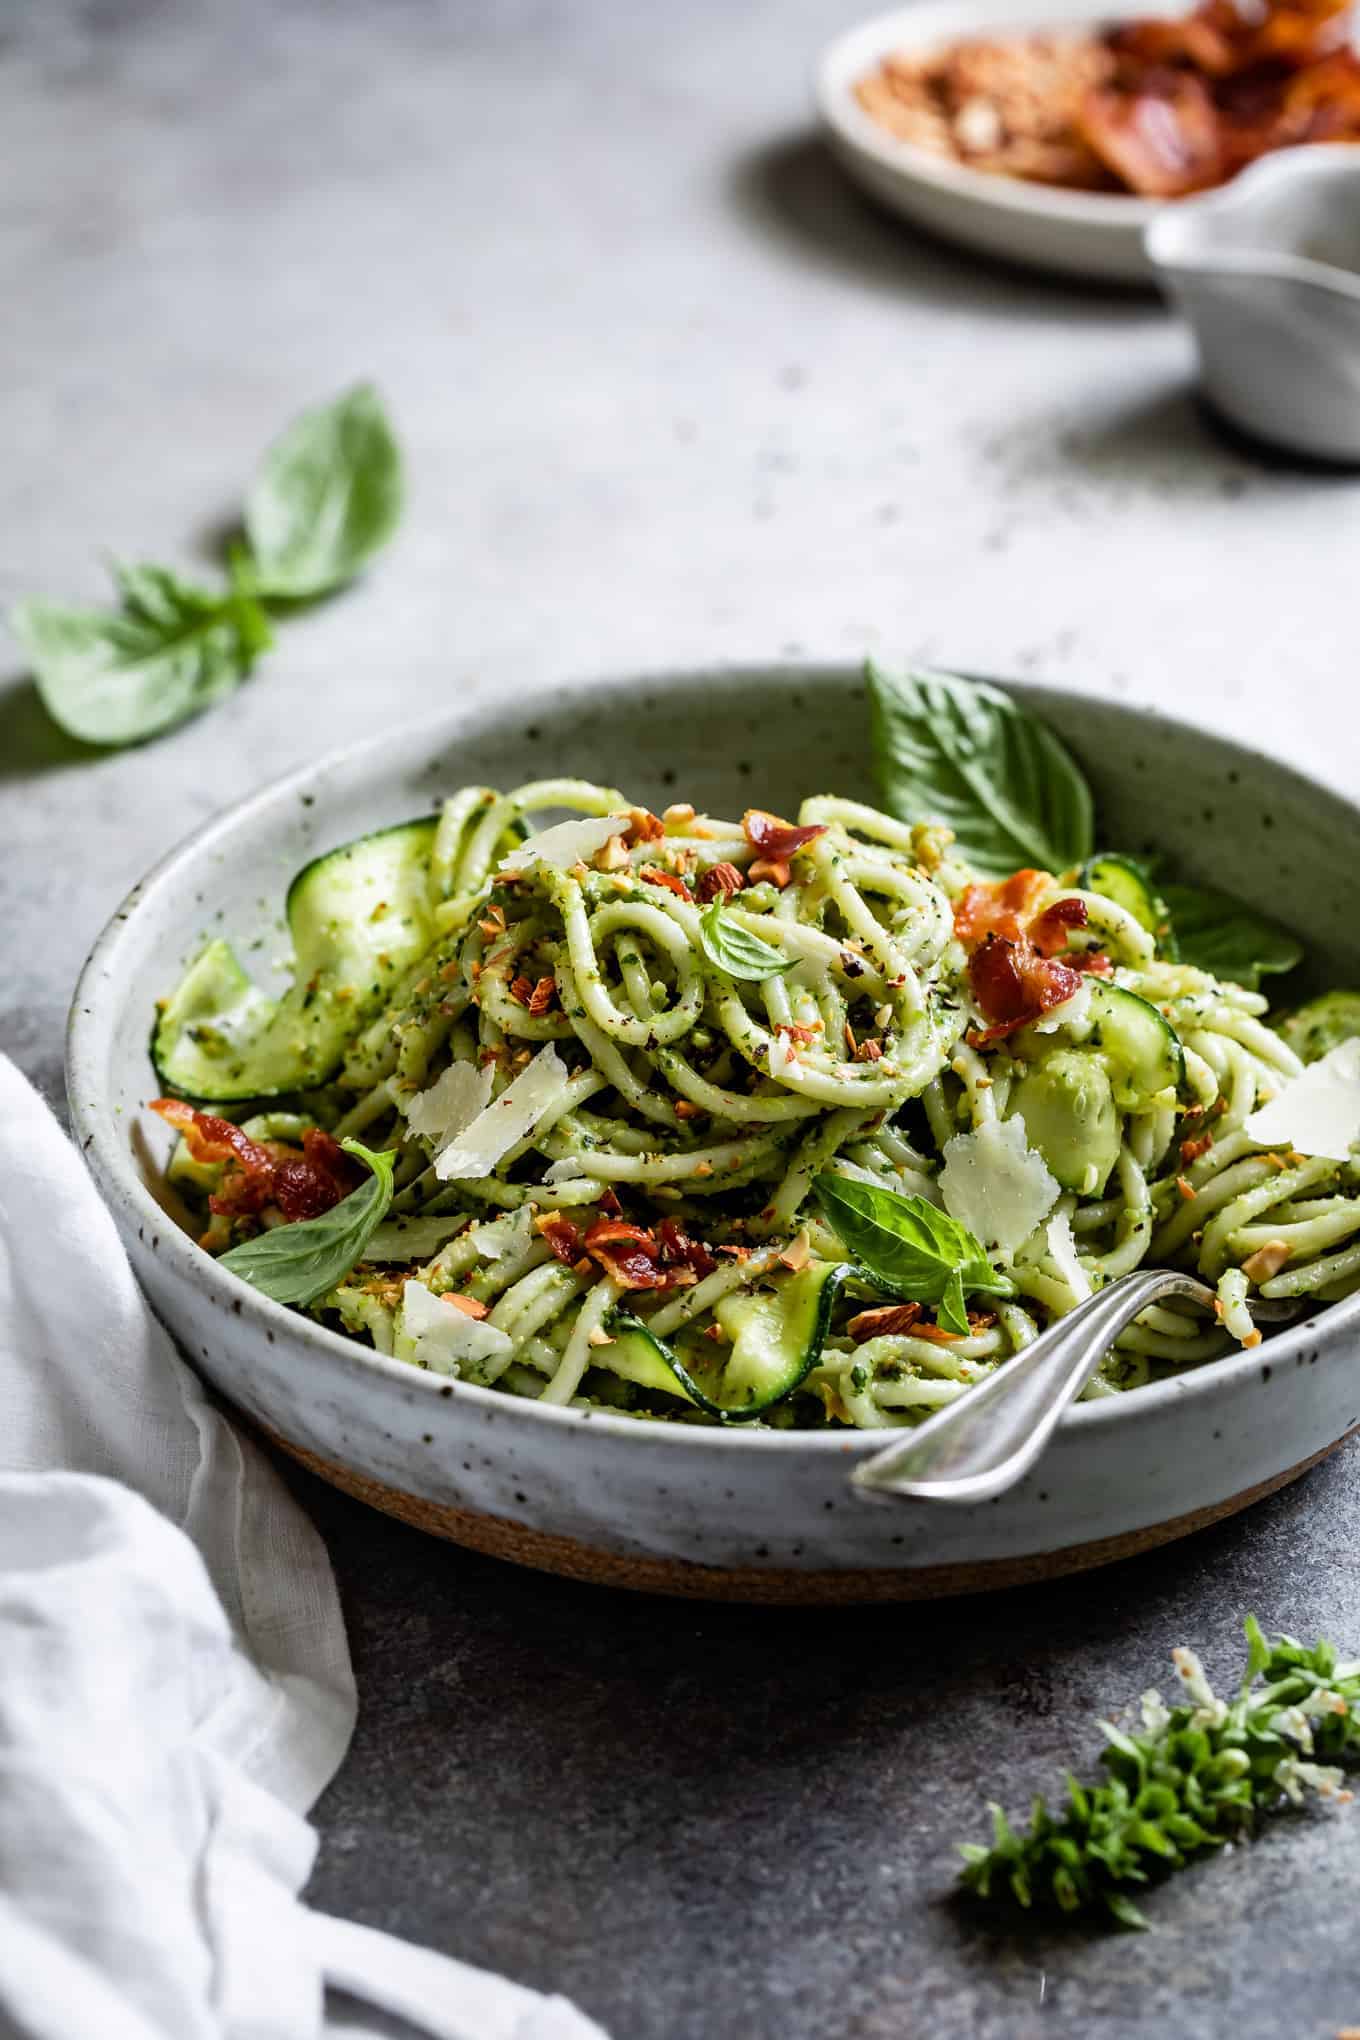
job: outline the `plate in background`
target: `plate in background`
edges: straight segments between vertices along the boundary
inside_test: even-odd
[[[1043,0],[1043,14],[1009,14],[994,0],[926,0],[923,4],[873,18],[835,39],[818,63],[815,84],[818,111],[832,150],[851,176],[876,199],[942,238],[1005,261],[1094,280],[1146,284],[1154,274],[1142,247],[1143,230],[1159,208],[1157,202],[1128,195],[1065,190],[971,169],[889,135],[859,104],[853,88],[893,51],[923,52],[964,37],[1007,37],[1109,22],[1112,10],[1108,0]]]

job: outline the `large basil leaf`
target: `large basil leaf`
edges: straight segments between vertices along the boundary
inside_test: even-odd
[[[715,901],[700,915],[700,944],[710,962],[733,978],[749,982],[761,982],[792,969],[792,961],[771,945],[748,931],[724,912],[720,902]]]
[[[911,1300],[938,1306],[941,1323],[963,1336],[969,1330],[963,1297],[970,1291],[1003,1295],[1013,1293],[1013,1282],[993,1267],[978,1239],[965,1227],[921,1197],[903,1194],[827,1171],[816,1176],[813,1190],[826,1220],[864,1271],[887,1292]]]
[[[903,821],[939,819],[953,830],[961,856],[979,871],[1000,876],[1028,866],[1059,872],[1088,858],[1093,848],[1092,799],[1083,774],[1059,739],[997,688],[944,673],[915,668],[892,675],[871,661],[866,667],[874,760],[884,806]]]
[[[246,502],[245,521],[259,589],[264,595],[304,599],[343,585],[390,538],[401,516],[403,491],[401,455],[380,400],[371,385],[360,385],[334,402],[301,414],[268,452]]]
[[[1168,883],[1162,888],[1169,911],[1176,952],[1182,962],[1256,990],[1263,975],[1288,972],[1302,960],[1303,947],[1296,939],[1234,897],[1215,890]]]
[[[264,613],[238,578],[225,593],[197,587],[161,567],[140,565],[114,569],[123,607],[115,611],[85,610],[36,598],[21,602],[10,612],[9,625],[30,660],[36,684],[48,713],[69,733],[89,743],[113,746],[139,742],[206,708],[234,690],[272,637]]]
[[[219,1262],[270,1298],[284,1304],[310,1304],[336,1286],[356,1265],[392,1202],[395,1154],[372,1150],[355,1140],[345,1139],[342,1148],[363,1160],[373,1172],[366,1182],[330,1210],[312,1219],[281,1225],[221,1255]]]

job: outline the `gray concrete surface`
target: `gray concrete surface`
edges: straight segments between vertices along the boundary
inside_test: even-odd
[[[49,730],[12,653],[0,689],[2,1042],[56,1098],[63,1017],[78,961],[116,899],[157,854],[216,807],[327,744],[533,673],[895,650],[1127,694],[1270,735],[1282,752],[1346,785],[1360,777],[1350,630],[1359,481],[1266,459],[1218,434],[1193,403],[1187,338],[1150,300],[1086,294],[976,266],[874,215],[842,184],[808,134],[806,76],[814,48],[855,12],[841,0],[679,0],[679,5],[185,0],[0,3],[0,597],[96,590],[100,551],[201,562],[262,445],[292,411],[361,375],[383,384],[411,455],[412,501],[404,533],[367,586],[298,620],[240,696],[206,720],[125,756],[87,756]],[[1353,1451],[1239,1523],[1087,1581],[948,1609],[797,1617],[624,1600],[528,1576],[434,1545],[306,1484],[334,1552],[352,1623],[364,1711],[352,1759],[321,1805],[317,1902],[574,1994],[625,2040],[898,2040],[898,2036],[1325,2036],[1360,2017],[1360,1836],[1353,1819],[1301,1820],[1166,1891],[1149,1939],[988,1934],[950,1908],[951,1845],[995,1794],[1017,1809],[1090,1742],[1088,1717],[1137,1693],[1184,1638],[1226,1670],[1242,1610],[1360,1645]]]

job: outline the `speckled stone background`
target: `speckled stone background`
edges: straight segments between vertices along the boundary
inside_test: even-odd
[[[841,184],[808,132],[806,75],[815,47],[855,13],[840,0],[679,0],[677,5],[221,0],[0,0],[0,597],[96,590],[100,549],[201,563],[262,444],[292,411],[361,375],[383,384],[412,457],[408,524],[369,585],[288,626],[279,650],[229,706],[146,750],[99,759],[53,734],[11,655],[0,689],[2,1041],[56,1100],[64,1013],[77,964],[117,898],[164,848],[222,803],[332,742],[531,674],[885,649],[1126,694],[1254,732],[1341,785],[1360,779],[1352,623],[1360,481],[1263,458],[1216,433],[1193,403],[1187,338],[1151,299],[1092,295],[979,267],[878,218]],[[994,1936],[950,1906],[951,1846],[995,1794],[1017,1810],[1092,1741],[1087,1721],[1159,1676],[1172,1643],[1193,1639],[1226,1672],[1242,1610],[1360,1646],[1357,1455],[1349,1450],[1249,1517],[1164,1554],[1063,1586],[949,1608],[799,1616],[620,1599],[463,1557],[304,1484],[334,1554],[351,1621],[364,1710],[351,1761],[321,1804],[316,1902],[573,1994],[623,2040],[900,2040],[905,2036],[1321,2040],[1360,2017],[1360,1830],[1354,1818],[1301,1818],[1156,1898],[1156,1937]]]

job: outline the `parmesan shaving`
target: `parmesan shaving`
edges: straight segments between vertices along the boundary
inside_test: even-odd
[[[1306,1156],[1346,1161],[1360,1138],[1360,1038],[1341,1042],[1246,1118],[1244,1125],[1249,1136],[1264,1147],[1290,1146]]]
[[[465,1362],[480,1363],[509,1356],[514,1345],[507,1333],[444,1302],[419,1281],[407,1279],[402,1290],[402,1330],[415,1341],[414,1362],[440,1374],[457,1376]]]
[[[543,1048],[504,1092],[437,1154],[433,1167],[440,1181],[481,1179],[490,1175],[503,1156],[531,1131],[557,1101],[568,1072],[551,1043]]]
[[[1078,1258],[1070,1218],[1065,1211],[1060,1211],[1049,1222],[1047,1229],[1047,1240],[1049,1255],[1077,1301],[1083,1301],[1092,1294],[1090,1277]]]
[[[535,834],[500,860],[499,871],[521,870],[527,863],[537,862],[565,872],[580,862],[589,863],[613,838],[625,834],[630,826],[629,816],[577,818],[557,824]]]
[[[1024,1122],[1016,1118],[1003,1122],[989,1121],[970,1133],[957,1135],[945,1144],[939,1183],[946,1211],[987,1246],[1011,1256],[1045,1219],[1061,1192],[1040,1155],[1028,1148]]]
[[[454,1061],[434,1083],[411,1099],[405,1108],[408,1124],[416,1134],[438,1148],[466,1130],[486,1107],[490,1099],[493,1080],[493,1068],[480,1069],[470,1063]]]

